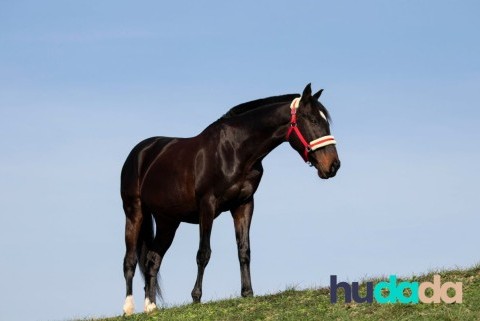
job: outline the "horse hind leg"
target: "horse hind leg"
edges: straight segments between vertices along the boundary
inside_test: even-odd
[[[148,251],[145,272],[145,300],[144,311],[148,313],[156,309],[156,301],[157,295],[161,297],[160,287],[159,286],[157,276],[165,253],[167,252],[173,241],[175,234],[180,222],[156,219],[156,234],[152,244],[152,248]]]
[[[143,216],[139,199],[127,204],[124,201],[124,209],[126,217],[125,236],[126,253],[124,258],[123,267],[124,275],[126,282],[126,297],[123,309],[124,315],[130,315],[134,313],[133,287],[133,278],[138,260],[136,251],[137,243],[141,229]]]

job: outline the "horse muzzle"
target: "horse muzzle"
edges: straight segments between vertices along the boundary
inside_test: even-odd
[[[318,176],[323,179],[326,179],[334,177],[336,174],[341,165],[341,163],[339,159],[335,159],[332,163],[330,167],[326,171],[321,168],[317,168]]]
[[[310,158],[312,164],[317,170],[319,177],[323,179],[327,179],[335,176],[339,169],[341,165],[336,149],[333,144],[324,148],[311,153]]]

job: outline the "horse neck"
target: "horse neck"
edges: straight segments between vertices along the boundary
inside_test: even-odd
[[[280,144],[285,141],[285,137],[290,123],[290,102],[285,103],[278,103],[271,106],[265,106],[265,108],[258,108],[244,115],[238,116],[230,120],[225,122],[225,132],[233,134],[228,136],[234,140],[235,145],[241,147],[241,154],[245,156],[246,160],[256,161],[262,159]]]

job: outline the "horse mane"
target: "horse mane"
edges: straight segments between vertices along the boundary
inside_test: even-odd
[[[244,103],[238,105],[232,108],[219,119],[228,119],[236,117],[265,106],[280,103],[291,101],[295,98],[301,96],[298,94],[287,94],[285,95],[275,96],[259,99]]]

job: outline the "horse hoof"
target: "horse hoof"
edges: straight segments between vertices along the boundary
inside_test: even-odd
[[[123,309],[124,315],[129,316],[133,314],[135,309],[134,308],[134,300],[132,295],[130,295],[126,297],[125,302],[123,306]]]
[[[246,291],[242,291],[242,297],[253,297],[253,292],[252,290],[248,290]]]
[[[201,299],[199,298],[193,298],[193,303],[199,303],[197,304],[201,303]]]
[[[193,303],[199,303],[201,302],[201,298],[202,294],[201,290],[195,289],[194,289],[191,294],[193,301]]]
[[[201,303],[201,296],[192,296],[193,302],[194,303]]]
[[[157,309],[156,305],[155,303],[150,301],[149,298],[147,298],[145,299],[144,312],[146,313],[150,313]]]

